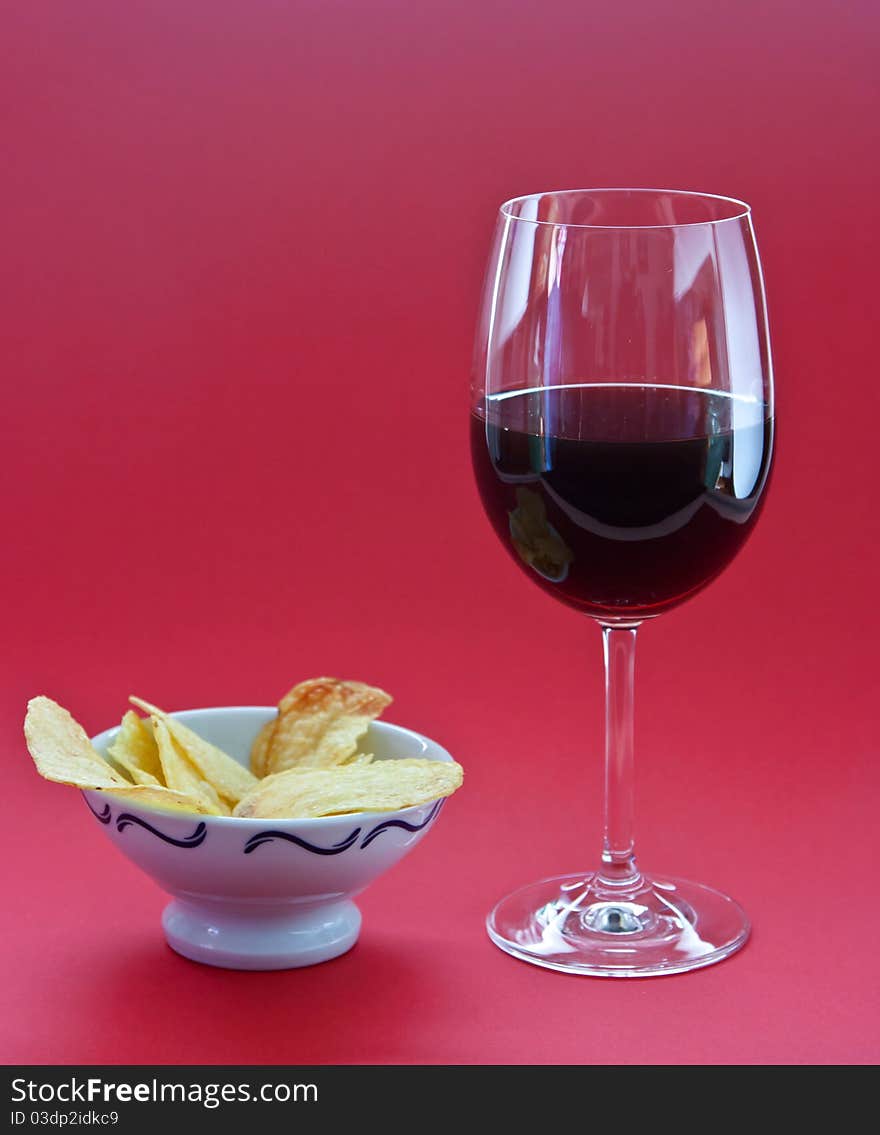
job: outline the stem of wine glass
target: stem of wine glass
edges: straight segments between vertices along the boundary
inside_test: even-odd
[[[610,886],[632,888],[638,886],[641,880],[634,856],[633,817],[634,782],[633,731],[634,696],[634,664],[637,628],[641,624],[637,623],[602,624],[605,671],[606,724],[605,811],[604,846],[599,881]]]

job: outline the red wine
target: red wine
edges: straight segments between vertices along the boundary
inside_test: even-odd
[[[568,604],[593,615],[646,617],[670,608],[701,589],[727,566],[752,531],[769,471],[773,440],[773,423],[762,401],[694,388],[626,384],[572,385],[499,393],[487,398],[482,411],[472,414],[471,439],[474,468],[484,507],[497,533],[517,563],[535,582]]]

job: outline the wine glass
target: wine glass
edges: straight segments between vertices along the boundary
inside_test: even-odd
[[[705,885],[642,872],[635,862],[633,838],[633,669],[637,627],[697,593],[722,571],[742,547],[757,519],[771,463],[774,429],[772,368],[761,270],[749,206],[732,198],[670,190],[602,189],[549,192],[514,198],[500,207],[486,278],[472,381],[471,441],[475,475],[486,513],[513,562],[540,588],[597,621],[602,630],[606,681],[605,843],[598,866],[524,886],[499,902],[486,921],[491,940],[517,958],[554,970],[602,976],[641,976],[680,972],[715,963],[742,947],[749,934],[749,921],[734,900]]]

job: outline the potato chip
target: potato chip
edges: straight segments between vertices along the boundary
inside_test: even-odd
[[[303,682],[293,688],[279,703],[279,714],[270,741],[265,767],[269,775],[291,768],[328,768],[345,764],[356,752],[358,741],[367,731],[370,721],[379,716],[392,700],[391,696],[379,689],[360,683],[324,677]]]
[[[230,809],[220,799],[213,786],[202,779],[181,750],[173,737],[165,720],[154,716],[151,722],[159,753],[164,779],[168,788],[193,796],[202,804],[204,812],[226,815],[230,814]]]
[[[106,794],[128,801],[135,806],[154,807],[172,811],[206,814],[214,814],[207,809],[202,801],[192,794],[174,790],[158,785],[137,784],[139,785],[115,786],[110,789],[102,789]]]
[[[266,763],[268,758],[269,746],[277,719],[273,718],[261,727],[253,743],[250,754],[250,769],[257,778],[262,778],[267,772]]]
[[[431,801],[451,794],[462,784],[463,770],[457,763],[417,759],[384,760],[327,769],[295,768],[265,777],[235,808],[234,816],[257,818],[305,818],[363,811],[390,811]]]
[[[47,697],[40,696],[29,700],[24,729],[27,746],[39,773],[49,780],[82,788],[99,789],[117,786],[130,786],[128,781],[110,766],[93,747],[85,731],[65,709]]]
[[[224,800],[234,806],[257,782],[253,774],[230,756],[201,737],[179,721],[162,710],[136,697],[131,697],[131,701],[152,716],[164,721],[173,738],[188,760],[205,781],[209,783]]]
[[[135,784],[152,786],[163,785],[163,775],[157,745],[151,729],[147,723],[130,709],[124,716],[116,737],[108,749],[108,756],[128,774]]]

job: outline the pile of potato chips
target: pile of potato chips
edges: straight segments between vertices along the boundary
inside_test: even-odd
[[[251,751],[251,771],[163,710],[135,696],[129,700],[148,716],[128,710],[105,759],[93,747],[85,731],[65,709],[44,695],[29,701],[24,734],[37,770],[47,779],[81,788],[103,791],[149,806],[201,814],[261,818],[306,818],[365,811],[391,811],[448,796],[462,784],[463,772],[458,763],[415,759],[379,760],[357,749],[372,720],[378,717],[392,700],[384,691],[358,682],[321,677],[297,684],[280,702],[277,716],[259,730]]]

